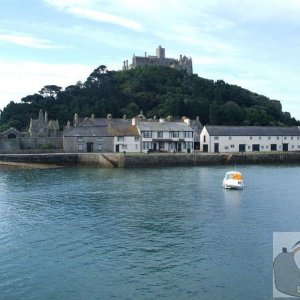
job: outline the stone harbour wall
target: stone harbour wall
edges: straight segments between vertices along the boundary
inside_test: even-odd
[[[164,154],[154,153],[148,154],[136,153],[138,154],[108,153],[76,153],[72,154],[62,153],[32,154],[0,154],[0,162],[11,163],[45,164],[74,166],[87,165],[98,167],[111,168],[124,168],[147,167],[191,166],[216,165],[253,164],[273,164],[300,163],[300,152],[278,152],[271,153],[215,154],[200,153],[192,154],[172,154],[168,153]]]

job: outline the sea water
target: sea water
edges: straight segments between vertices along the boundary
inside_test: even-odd
[[[241,166],[237,169],[244,174],[246,188],[240,191],[222,189],[222,181],[228,166],[208,167],[124,169],[73,168],[42,170],[0,170],[0,299],[218,299],[272,299],[272,234],[276,231],[300,231],[300,166]]]

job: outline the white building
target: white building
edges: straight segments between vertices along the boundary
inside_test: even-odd
[[[300,151],[300,131],[298,127],[270,127],[248,126],[204,126],[204,127],[200,135],[200,151],[214,153],[221,152],[241,152],[264,151]]]
[[[141,148],[142,152],[180,152],[189,153],[193,152],[194,146],[194,133],[192,129],[189,124],[190,119],[187,119],[183,122],[166,121],[165,119],[153,120],[139,120],[133,119],[133,125],[137,124],[136,125],[140,135],[141,139]]]

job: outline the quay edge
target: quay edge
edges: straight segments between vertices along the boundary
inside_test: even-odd
[[[146,167],[182,166],[220,165],[247,164],[273,164],[300,163],[300,152],[276,152],[261,153],[220,153],[212,154],[202,153],[184,154],[178,153],[174,154],[168,153],[135,154],[131,153],[126,154],[122,153],[70,153],[26,154],[0,154],[0,165],[9,165],[10,163],[15,166],[19,163],[20,165],[29,164],[57,165],[58,166],[73,166],[88,165],[107,168],[123,168]]]

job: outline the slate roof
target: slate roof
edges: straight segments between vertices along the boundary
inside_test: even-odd
[[[138,130],[137,130],[136,126],[130,126],[132,125],[128,126],[121,127],[109,126],[79,126],[67,128],[66,126],[64,129],[64,135],[65,137],[80,136],[84,137],[91,136],[107,137],[122,136],[139,136]]]
[[[185,123],[183,122],[170,122],[166,121],[163,123],[162,123],[158,121],[154,121],[150,122],[139,122],[137,123],[137,127],[142,131],[193,131],[191,127]]]
[[[210,136],[300,136],[300,131],[298,127],[273,127],[251,126],[213,126],[207,125],[209,126],[205,126]]]

